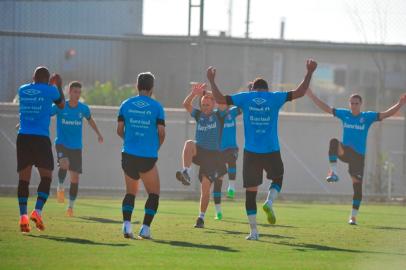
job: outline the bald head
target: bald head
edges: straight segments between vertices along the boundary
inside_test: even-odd
[[[50,74],[49,70],[45,67],[44,66],[40,66],[36,68],[33,75],[33,81],[36,83],[48,83],[50,78]]]

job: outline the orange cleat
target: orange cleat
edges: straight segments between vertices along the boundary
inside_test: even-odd
[[[60,203],[64,203],[64,189],[60,189],[62,190],[57,190],[57,202]]]
[[[39,231],[44,231],[45,229],[45,227],[43,223],[41,215],[35,210],[33,210],[30,216],[30,220],[31,220],[35,223],[36,227]]]
[[[71,217],[73,217],[73,208],[69,208],[71,207],[67,208],[66,215],[66,216]]]
[[[23,233],[29,233],[31,230],[30,226],[29,221],[28,215],[22,215],[20,218],[19,224],[20,226],[20,231]]]

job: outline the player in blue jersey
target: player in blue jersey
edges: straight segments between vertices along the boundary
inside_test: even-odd
[[[229,107],[224,104],[219,104],[218,106],[221,111],[225,111],[224,125],[222,134],[221,149],[222,155],[227,166],[228,178],[229,178],[227,192],[227,197],[231,199],[235,198],[235,183],[237,168],[236,164],[238,156],[238,147],[236,137],[236,117],[240,115],[242,112],[239,108],[235,106]],[[221,193],[221,185],[219,190],[214,190],[215,194]]]
[[[343,127],[343,136],[342,141],[335,138],[330,140],[329,155],[330,170],[326,179],[328,182],[333,183],[339,181],[337,174],[337,160],[339,159],[343,162],[348,164],[348,171],[352,180],[354,193],[353,197],[352,210],[348,223],[351,225],[357,225],[357,216],[362,199],[362,184],[368,131],[371,125],[376,121],[380,121],[393,115],[406,103],[406,94],[402,95],[398,103],[383,112],[365,111],[361,111],[362,99],[361,95],[355,94],[351,95],[349,99],[349,109],[331,107],[321,100],[309,89],[306,93],[310,98],[319,108],[325,112],[333,115],[342,121]]]
[[[64,203],[64,190],[63,183],[69,170],[70,176],[69,205],[67,209],[67,216],[72,217],[74,204],[78,194],[79,176],[82,172],[82,121],[84,117],[97,135],[99,143],[103,143],[103,138],[95,122],[91,116],[90,108],[85,104],[79,101],[81,94],[82,86],[80,82],[74,81],[69,84],[69,100],[66,101],[65,107],[62,110],[55,105],[52,106],[52,115],[56,115],[56,133],[55,144],[59,168],[58,175],[57,199],[59,203]]]
[[[125,238],[133,238],[131,223],[131,217],[134,207],[135,197],[138,191],[139,183],[138,179],[142,179],[143,183],[148,194],[148,198],[145,204],[144,212],[145,211],[143,223],[138,235],[138,239],[151,239],[150,227],[158,208],[160,189],[160,181],[156,162],[158,158],[158,151],[164,141],[165,135],[165,119],[164,110],[159,102],[151,98],[153,91],[155,78],[153,74],[148,72],[138,74],[137,83],[139,94],[124,101],[119,108],[118,119],[117,134],[123,139],[122,156],[122,168],[125,174],[126,194],[122,202],[123,224],[122,230]]]
[[[278,137],[278,117],[280,108],[287,102],[304,96],[310,82],[313,73],[317,66],[316,62],[312,60],[306,60],[307,73],[302,83],[294,90],[287,92],[269,92],[269,88],[267,82],[263,79],[259,78],[254,81],[252,87],[249,91],[236,94],[229,96],[224,96],[219,90],[215,82],[216,71],[213,67],[209,67],[207,71],[207,76],[217,102],[221,104],[234,105],[240,108],[243,113],[245,140],[243,167],[243,184],[246,189],[246,200],[245,205],[250,227],[250,234],[245,238],[248,240],[258,240],[259,236],[256,221],[256,215],[257,211],[256,200],[258,186],[262,184],[263,171],[265,170],[268,179],[272,180],[267,199],[263,206],[265,212],[269,223],[273,224],[277,221],[272,207],[273,203],[281,190],[284,172],[284,168],[280,153]]]
[[[16,144],[17,158],[17,171],[19,175],[19,179],[17,195],[19,203],[20,215],[20,230],[24,233],[30,232],[29,218],[27,212],[27,205],[29,194],[29,185],[33,166],[36,166],[39,172],[41,180],[37,190],[37,200],[34,209],[29,217],[35,224],[37,229],[43,231],[45,228],[42,217],[42,210],[46,202],[49,195],[52,178],[52,172],[54,168],[54,163],[51,144],[49,137],[49,128],[52,103],[56,103],[59,108],[63,108],[65,104],[62,88],[62,79],[58,74],[51,75],[46,67],[40,66],[35,69],[33,77],[33,82],[21,86],[18,91],[19,99],[19,126]]]
[[[196,130],[195,141],[191,140],[186,141],[184,146],[182,158],[183,158],[183,169],[176,172],[176,178],[185,185],[190,185],[191,165],[193,163],[199,166],[199,179],[201,183],[200,212],[195,224],[194,228],[204,228],[204,221],[205,215],[210,199],[210,189],[213,182],[215,186],[220,186],[221,190],[222,181],[222,177],[226,172],[226,168],[220,153],[221,135],[224,122],[224,115],[215,109],[216,103],[212,94],[205,90],[206,85],[201,83],[193,83],[191,92],[186,98],[183,103],[184,107],[196,121]],[[192,104],[196,97],[200,97],[200,109],[194,108]],[[220,203],[216,204],[216,213],[221,213]],[[218,201],[218,194],[213,194],[216,201]],[[221,220],[222,214],[216,216]]]

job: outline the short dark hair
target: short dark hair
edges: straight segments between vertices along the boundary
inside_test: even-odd
[[[257,89],[269,90],[268,84],[264,79],[260,78],[256,78],[253,83],[252,86],[252,90],[259,90]]]
[[[34,82],[39,83],[48,83],[50,78],[50,73],[48,69],[44,66],[39,66],[35,69],[33,77]]]
[[[150,91],[154,86],[154,82],[155,78],[153,74],[150,72],[142,72],[144,73],[140,73],[137,78],[137,87],[139,91],[146,90],[146,91]]]
[[[78,81],[71,81],[69,84],[69,89],[74,88],[82,88],[82,84]]]
[[[359,99],[359,100],[362,104],[362,97],[358,94],[352,94],[350,97],[350,99],[355,98]]]

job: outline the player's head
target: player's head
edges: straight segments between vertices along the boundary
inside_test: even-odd
[[[80,99],[82,87],[81,83],[77,81],[73,81],[69,83],[69,92],[70,100],[78,101]]]
[[[252,85],[252,89],[249,90],[256,91],[269,91],[268,83],[263,79],[261,78],[257,78],[253,81]]]
[[[349,99],[349,105],[352,112],[358,114],[361,110],[362,101],[362,97],[358,94],[352,94]]]
[[[152,93],[152,92],[154,85],[155,75],[150,72],[144,72],[139,74],[138,73],[137,82],[137,87],[139,92],[144,91],[146,91],[150,96]]]
[[[48,84],[50,77],[50,73],[48,69],[44,66],[39,66],[34,70],[33,79],[34,83],[44,83]]]
[[[216,105],[215,99],[211,91],[206,91],[204,95],[201,97],[200,102],[201,111],[206,114],[211,114],[214,109]]]

